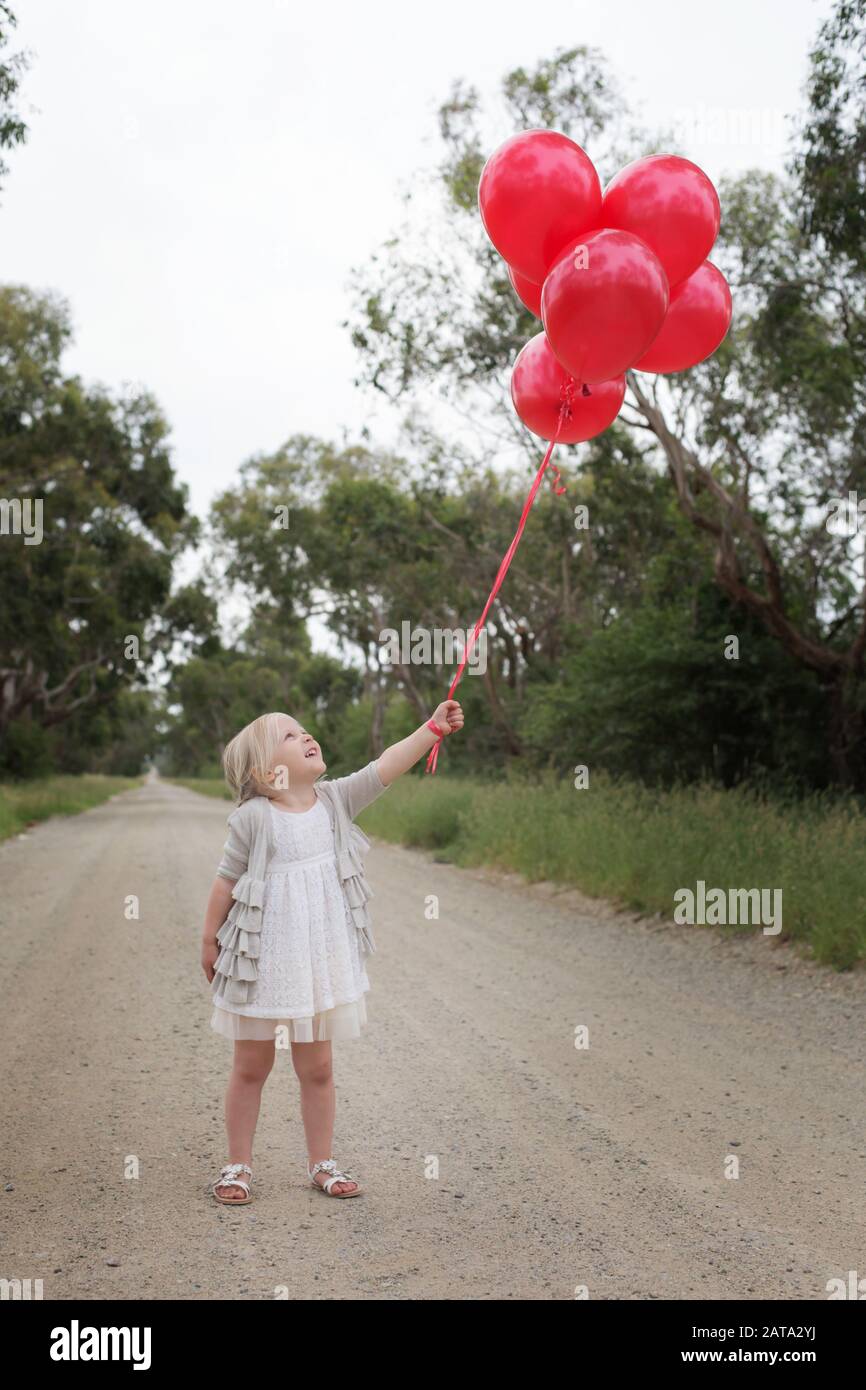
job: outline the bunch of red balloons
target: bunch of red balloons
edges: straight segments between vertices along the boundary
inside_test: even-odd
[[[712,182],[696,164],[675,155],[653,155],[627,164],[602,191],[597,171],[583,149],[565,135],[545,128],[520,132],[504,142],[486,161],[479,183],[478,202],[484,229],[508,266],[509,277],[517,295],[545,327],[522,348],[513,368],[511,390],[516,412],[531,431],[546,439],[572,444],[597,436],[615,420],[624,399],[627,369],[658,373],[680,372],[704,360],[716,350],[728,331],[732,309],[730,290],[721,272],[707,259],[720,227],[720,203]]]

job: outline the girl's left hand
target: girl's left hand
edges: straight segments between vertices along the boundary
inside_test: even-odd
[[[460,705],[458,701],[452,699],[441,702],[431,717],[434,723],[442,730],[446,737],[464,726],[464,716]]]

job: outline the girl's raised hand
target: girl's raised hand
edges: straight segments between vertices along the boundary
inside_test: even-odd
[[[444,735],[447,736],[463,727],[464,723],[464,716],[459,702],[451,699],[442,702],[436,709],[431,717],[436,725],[442,730]]]

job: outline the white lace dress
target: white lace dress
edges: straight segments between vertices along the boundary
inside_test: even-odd
[[[306,812],[279,811],[269,802],[268,812],[275,822],[275,847],[267,870],[257,975],[251,1001],[236,1007],[223,1003],[214,1007],[211,1028],[231,1039],[273,1040],[278,1026],[284,1025],[288,1039],[298,1042],[357,1037],[367,1019],[364,996],[370,987],[355,927],[346,904],[338,873],[333,831],[327,809],[320,799]]]

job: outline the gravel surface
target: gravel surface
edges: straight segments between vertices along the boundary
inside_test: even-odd
[[[369,861],[376,952],[369,964],[368,1025],[360,1039],[333,1043],[337,1101],[335,1156],[366,1187],[363,1197],[344,1202],[313,1192],[304,1173],[305,1145],[290,1054],[280,1051],[264,1092],[254,1154],[253,1203],[233,1211],[214,1202],[209,1186],[226,1160],[222,1105],[233,1045],[210,1030],[210,991],[198,961],[204,906],[222,847],[229,804],[154,780],[82,815],[54,819],[0,846],[3,1013],[2,1277],[42,1279],[44,1299],[575,1299],[584,1288],[591,1299],[827,1299],[827,1280],[866,1274],[864,1214],[864,975],[839,975],[808,963],[780,941],[629,917],[577,893],[487,870],[466,871],[405,848],[374,842]],[[129,895],[139,898],[140,920],[126,917]],[[575,1029],[588,1028],[589,1047],[575,1047]]]

